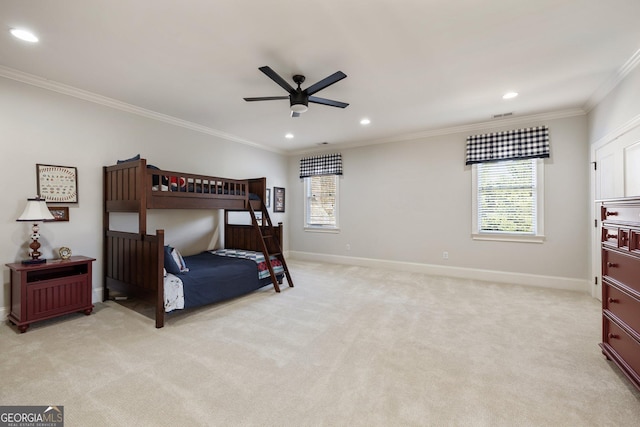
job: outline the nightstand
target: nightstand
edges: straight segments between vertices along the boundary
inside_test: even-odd
[[[88,316],[93,310],[92,299],[92,263],[95,259],[83,256],[73,256],[65,260],[60,259],[50,260],[42,264],[30,265],[19,263],[5,264],[11,271],[10,301],[11,305],[8,319],[12,324],[16,325],[21,333],[25,332],[31,323],[76,312],[82,312]]]

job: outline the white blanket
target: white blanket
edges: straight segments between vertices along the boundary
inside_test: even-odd
[[[164,302],[165,312],[169,312],[178,309],[184,309],[184,296],[183,283],[181,279],[170,273],[168,273],[164,278]]]

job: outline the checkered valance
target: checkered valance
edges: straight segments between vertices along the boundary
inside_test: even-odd
[[[538,158],[549,158],[549,131],[547,126],[540,126],[534,127],[487,134],[470,136],[467,138],[466,159],[466,165],[470,164],[500,160],[515,159]]]
[[[343,175],[342,166],[342,158],[340,153],[336,153],[334,154],[308,157],[300,159],[300,178],[304,178],[312,176],[333,175]]]

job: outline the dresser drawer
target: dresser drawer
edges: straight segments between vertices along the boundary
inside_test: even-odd
[[[603,322],[603,341],[605,345],[610,347],[624,360],[625,364],[633,370],[636,376],[637,376],[640,371],[640,343],[637,341],[613,321],[605,316]]]
[[[640,300],[640,296],[635,297],[611,284],[604,282],[602,299],[603,309],[609,312],[623,322],[637,333],[637,337],[640,338]]]
[[[631,229],[629,232],[628,239],[628,243],[627,243],[629,250],[637,254],[640,254],[640,230],[636,229]]]
[[[637,204],[634,206],[630,206],[611,204],[601,207],[601,219],[602,221],[626,223],[640,223],[640,208]]]
[[[602,272],[603,278],[608,277],[625,285],[640,293],[640,259],[630,254],[626,254],[621,252],[603,249],[602,254]]]
[[[615,226],[602,226],[602,235],[601,240],[605,246],[618,247],[619,228]]]

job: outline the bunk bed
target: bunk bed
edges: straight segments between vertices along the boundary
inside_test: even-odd
[[[157,328],[163,327],[165,322],[165,279],[176,279],[171,274],[165,275],[165,251],[164,230],[156,230],[154,234],[149,234],[147,228],[147,211],[151,209],[225,209],[224,247],[261,254],[267,262],[268,277],[260,278],[257,272],[252,278],[238,280],[239,270],[260,272],[253,262],[233,256],[223,258],[215,254],[205,253],[185,258],[187,265],[215,264],[220,267],[209,273],[211,280],[219,289],[215,291],[201,287],[198,298],[188,297],[185,288],[185,308],[217,302],[242,295],[272,283],[276,292],[281,291],[278,285],[286,275],[289,286],[293,286],[281,249],[282,235],[282,224],[273,227],[263,201],[266,195],[266,178],[239,180],[163,170],[148,164],[145,159],[134,159],[104,167],[104,206],[103,219],[104,241],[104,300],[110,299],[110,295],[123,295],[147,298],[155,307],[155,323]],[[138,233],[110,230],[110,214],[116,212],[132,212],[138,214]],[[253,225],[239,225],[230,223],[228,214],[232,211],[248,211],[251,215]],[[186,287],[193,280],[201,286],[207,279],[199,269],[191,274],[179,275]],[[276,266],[281,266],[279,274]],[[214,259],[213,263],[204,261]]]

